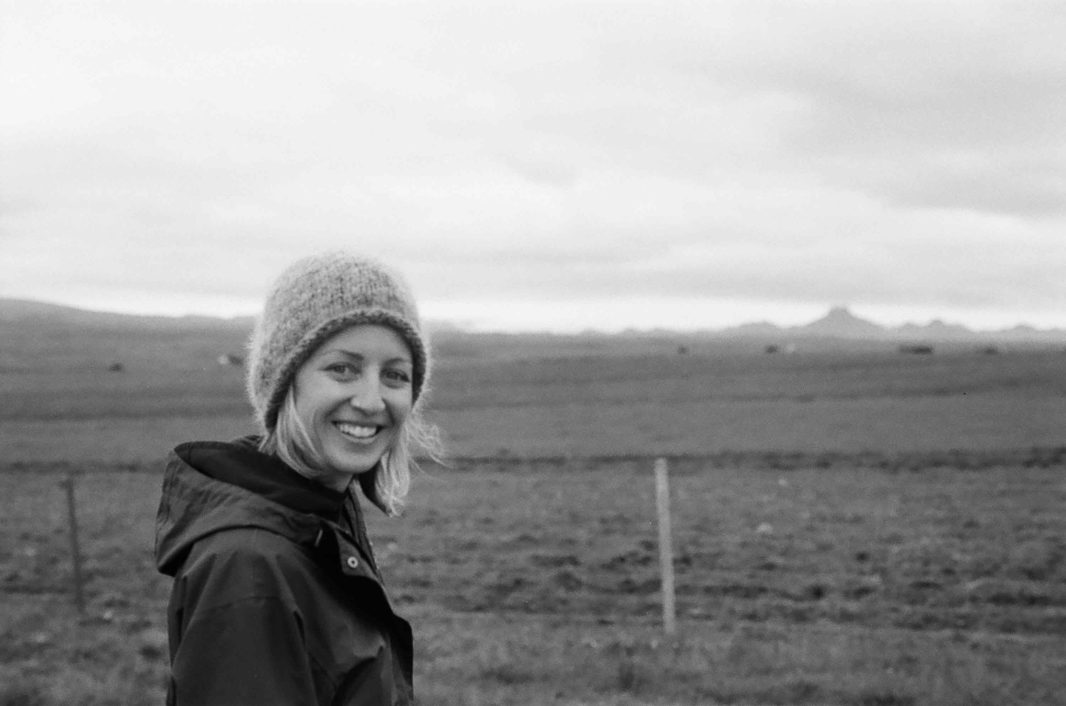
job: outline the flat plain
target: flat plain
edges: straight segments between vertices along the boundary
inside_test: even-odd
[[[450,444],[450,461],[419,473],[403,518],[372,517],[371,530],[389,585],[417,629],[416,687],[422,704],[1062,704],[1066,683],[1066,351],[1007,347],[994,356],[962,344],[925,356],[902,355],[890,344],[825,342],[770,356],[754,343],[654,337],[451,336],[439,339],[429,409]],[[217,364],[218,354],[240,351],[243,329],[178,328],[65,331],[61,327],[6,332],[0,360],[0,593],[0,704],[161,704],[166,675],[165,579],[153,569],[152,542],[163,456],[175,444],[191,438],[230,438],[251,431],[240,368]],[[652,464],[667,457],[671,480],[678,618],[678,635],[663,636]],[[87,607],[80,616],[72,602],[72,572],[64,479],[75,479]]]

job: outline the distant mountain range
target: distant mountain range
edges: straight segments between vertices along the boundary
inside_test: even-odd
[[[68,325],[119,329],[140,328],[173,328],[177,329],[203,327],[251,327],[254,320],[250,317],[223,318],[197,315],[176,317],[126,314],[95,311],[25,299],[0,298],[0,324],[43,325]]]
[[[725,338],[752,338],[780,340],[792,338],[829,338],[855,340],[885,339],[907,341],[1010,341],[1046,343],[1066,343],[1066,329],[1039,329],[1025,325],[999,330],[973,330],[961,325],[934,320],[924,325],[910,323],[896,327],[886,327],[854,315],[844,305],[829,308],[826,315],[808,324],[785,328],[768,322],[757,322],[721,329],[687,333]],[[133,315],[94,311],[30,300],[0,298],[0,324],[17,324],[23,326],[73,325],[117,329],[144,328],[162,329],[225,328],[251,328],[253,319],[249,317],[221,318],[206,316],[173,317]],[[446,321],[427,321],[427,327],[445,335],[461,335],[465,333],[461,327]],[[644,331],[627,331],[628,334],[649,334]],[[649,332],[660,335],[674,333],[669,331]]]
[[[831,308],[825,316],[808,324],[794,327],[781,327],[767,322],[748,324],[722,330],[717,333],[724,336],[773,337],[812,337],[854,339],[883,339],[932,341],[982,339],[1032,341],[1066,341],[1066,329],[1037,329],[1026,324],[999,330],[974,330],[961,325],[946,323],[938,319],[924,325],[910,323],[895,327],[885,327],[852,314],[847,307],[839,306]]]

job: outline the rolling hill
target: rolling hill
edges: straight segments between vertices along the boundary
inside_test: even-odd
[[[722,329],[680,332],[662,329],[650,331],[634,330],[611,334],[592,331],[575,334],[549,334],[538,332],[510,334],[468,332],[448,321],[427,321],[426,325],[437,341],[461,348],[473,341],[523,343],[571,340],[582,340],[593,348],[609,348],[609,342],[630,339],[746,341],[780,341],[785,340],[892,341],[1018,343],[1023,344],[1066,345],[1066,329],[1038,329],[1023,325],[1001,330],[976,330],[938,320],[922,325],[910,323],[897,327],[886,327],[854,315],[846,306],[831,307],[823,317],[802,326],[783,327],[767,322],[754,322]],[[246,335],[253,325],[252,317],[220,318],[205,316],[174,317],[134,315],[94,311],[24,299],[0,298],[0,342],[24,335],[38,338],[46,334],[107,333],[133,335],[137,332],[157,334],[204,331],[228,341]]]

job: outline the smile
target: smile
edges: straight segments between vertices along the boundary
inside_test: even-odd
[[[347,437],[354,440],[362,442],[373,440],[383,428],[377,425],[372,425],[358,424],[346,422],[334,422],[336,428]]]

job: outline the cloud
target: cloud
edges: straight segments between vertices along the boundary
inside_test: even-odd
[[[785,130],[784,150],[813,167],[827,183],[858,186],[873,196],[904,206],[962,208],[1036,218],[1066,213],[1066,202],[1057,197],[1066,181],[1066,136],[1060,126],[1066,122],[1066,49],[1059,39],[1066,30],[1066,12],[1054,4],[931,3],[907,6],[906,14],[887,4],[836,6],[841,11],[812,17],[774,35],[773,47],[761,62],[740,56],[714,74],[721,81],[730,75],[742,85],[784,92],[806,107]]]
[[[14,2],[0,42],[0,85],[14,107],[0,115],[0,284],[0,295],[67,290],[81,299],[111,290],[252,300],[291,258],[312,250],[349,246],[397,262],[436,301],[573,301],[641,296],[744,301],[1051,308],[1063,299],[1061,233],[1066,207],[1066,47],[1066,14],[1052,3],[897,3],[623,2],[456,3],[227,3],[58,5]]]

